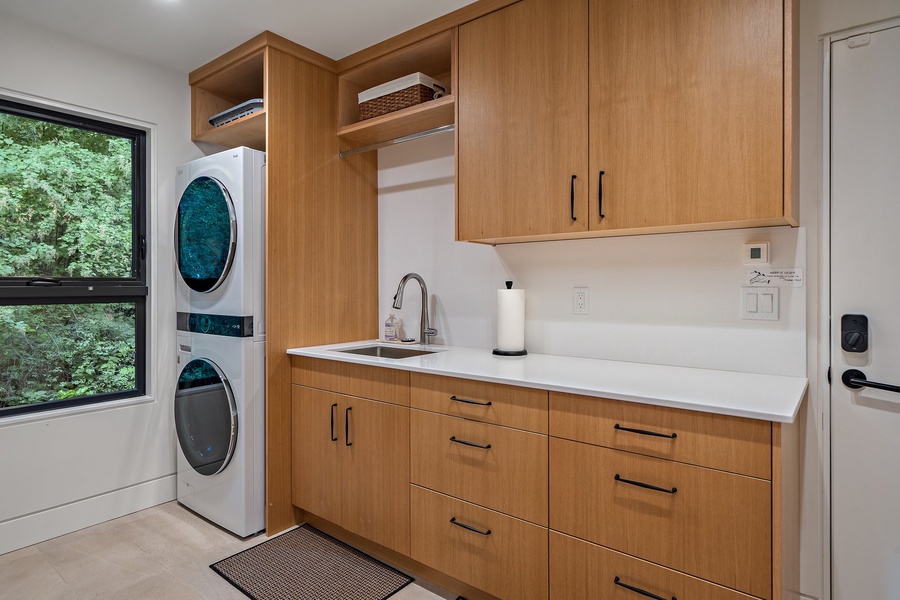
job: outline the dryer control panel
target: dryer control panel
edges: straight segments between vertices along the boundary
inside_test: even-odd
[[[253,337],[253,316],[245,316],[217,315],[211,314],[177,312],[177,330],[182,331],[231,337]]]

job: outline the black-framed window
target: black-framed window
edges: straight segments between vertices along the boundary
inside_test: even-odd
[[[147,303],[147,170],[146,131],[0,98],[0,418],[14,414],[144,395],[146,391]]]

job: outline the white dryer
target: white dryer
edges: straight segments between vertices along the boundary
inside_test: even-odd
[[[239,147],[190,162],[177,168],[177,192],[180,198],[176,214],[175,245],[178,272],[176,309],[180,312],[253,317],[255,333],[264,333],[265,270],[265,171],[265,153],[244,147]]]
[[[179,373],[174,405],[175,426],[178,441],[177,458],[177,501],[198,514],[241,537],[255,534],[265,529],[265,422],[264,381],[265,342],[257,338],[239,336],[240,325],[231,317],[205,316],[179,320],[179,330],[177,334]],[[196,333],[200,327],[219,333]]]

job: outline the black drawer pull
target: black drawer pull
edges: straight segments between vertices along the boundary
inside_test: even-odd
[[[459,398],[454,395],[450,397],[451,402],[452,401],[482,406],[493,406],[491,401],[486,402],[482,402],[463,398]]]
[[[616,474],[613,480],[643,488],[666,493],[673,494],[677,492],[677,488],[675,487],[668,489],[641,482],[625,479]]]
[[[457,526],[470,531],[486,536],[491,534],[491,530],[489,529],[486,531],[481,530],[469,525],[457,521],[455,517],[450,518],[450,523]]]
[[[335,410],[339,404],[335,403],[331,405],[331,427],[330,431],[331,441],[335,442],[339,439],[335,436],[335,432],[334,428],[335,424]]]
[[[352,410],[352,406],[345,409],[345,446],[352,446],[352,442],[350,442],[349,435],[349,431],[350,411]]]
[[[644,590],[621,582],[619,577],[617,575],[614,579],[614,584],[625,588],[636,593],[646,597],[652,598],[655,600],[668,600],[668,599],[649,592]],[[677,600],[676,596],[672,596],[670,600]]]
[[[677,438],[677,434],[673,432],[672,434],[667,434],[650,431],[646,430],[623,427],[617,423],[614,425],[614,429],[638,434],[673,439]]]
[[[575,181],[577,177],[576,175],[571,175],[570,192],[570,196],[571,218],[572,222],[577,220],[575,213]]]
[[[451,436],[450,441],[456,443],[464,445],[478,448],[483,449],[489,449],[492,447],[491,444],[483,445],[472,442],[467,441],[458,439],[454,436]]]

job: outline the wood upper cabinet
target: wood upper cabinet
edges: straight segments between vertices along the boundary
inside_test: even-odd
[[[783,86],[783,0],[590,0],[590,98],[591,228],[602,230],[767,221],[784,223],[783,164],[784,107]],[[601,169],[603,219],[599,214]]]
[[[583,0],[524,0],[460,26],[458,47],[457,132],[458,240],[477,240],[541,234],[582,232],[587,229],[588,67],[587,1]]]
[[[793,32],[795,25],[795,0],[525,0],[459,27],[457,146],[457,239],[494,243],[773,225],[797,224],[794,151]]]
[[[403,554],[409,554],[409,408],[306,387],[293,386],[293,422],[292,499],[294,504],[363,537]]]

